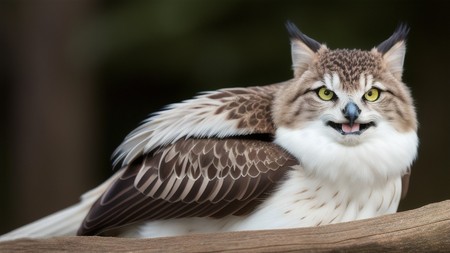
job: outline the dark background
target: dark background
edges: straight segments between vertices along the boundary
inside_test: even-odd
[[[403,80],[410,86],[416,102],[420,126],[420,147],[418,160],[414,163],[409,193],[400,210],[416,208],[426,204],[450,198],[448,182],[450,178],[450,105],[450,64],[449,43],[450,21],[445,1],[310,1],[175,1],[171,0],[149,1],[25,1],[1,1],[0,6],[0,111],[0,234],[77,202],[79,196],[111,175],[110,155],[126,134],[150,113],[158,110],[167,104],[190,98],[198,92],[226,87],[260,85],[283,81],[291,78],[290,44],[284,24],[287,19],[294,21],[303,32],[332,48],[355,48],[370,49],[390,36],[400,20],[406,22],[411,26]]]

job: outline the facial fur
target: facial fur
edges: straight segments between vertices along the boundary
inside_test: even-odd
[[[383,50],[376,48],[369,51],[341,49],[331,50],[323,45],[318,49],[310,49],[299,39],[294,37],[292,41],[293,66],[295,75],[288,85],[277,94],[272,111],[277,130],[276,142],[303,161],[309,161],[309,164],[303,164],[305,168],[318,173],[326,171],[327,177],[335,179],[341,175],[352,177],[357,181],[372,182],[377,179],[384,178],[392,174],[399,176],[405,173],[415,158],[417,150],[417,122],[412,98],[409,90],[401,79],[401,73],[405,49],[404,40],[391,41],[393,36],[383,44]],[[327,94],[334,94],[324,99],[319,96],[320,88],[325,88]],[[329,171],[333,166],[342,168]],[[294,62],[300,61],[301,65]],[[368,93],[373,96],[368,98]],[[392,44],[390,48],[386,46]]]
[[[375,51],[347,50],[324,50],[318,54],[311,67],[299,77],[293,79],[289,85],[279,92],[275,103],[273,115],[278,115],[274,120],[278,126],[296,128],[321,117],[333,117],[337,120],[345,121],[340,112],[350,100],[356,103],[361,110],[361,116],[381,118],[393,125],[396,130],[403,132],[417,129],[417,122],[413,103],[408,89],[401,81],[394,78],[384,67],[381,54]],[[315,90],[323,86],[336,93],[337,99],[333,101],[324,101],[317,96]],[[364,93],[372,88],[380,89],[380,97],[374,102],[364,101]]]

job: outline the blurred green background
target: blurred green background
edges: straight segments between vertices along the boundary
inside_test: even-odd
[[[110,155],[126,134],[136,127],[149,113],[157,111],[167,104],[190,98],[198,92],[226,87],[262,85],[291,79],[290,44],[284,24],[287,19],[294,21],[303,32],[332,48],[371,48],[390,36],[399,22],[404,21],[411,26],[405,67],[404,80],[411,88],[416,102],[420,125],[419,133],[421,141],[418,160],[414,163],[409,193],[400,210],[416,208],[426,204],[450,198],[449,183],[450,177],[450,107],[448,103],[450,91],[450,61],[449,46],[450,19],[445,1],[255,1],[182,1],[166,0],[144,1],[25,1],[1,1],[0,6],[0,106],[2,120],[0,126],[0,234],[77,202],[80,194],[94,187],[112,174]]]

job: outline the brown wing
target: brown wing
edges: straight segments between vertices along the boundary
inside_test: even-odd
[[[275,130],[271,117],[272,105],[273,97],[283,83],[273,85],[249,87],[245,88],[235,88],[223,89],[206,97],[209,99],[218,100],[222,103],[217,108],[214,113],[218,115],[223,113],[227,115],[227,120],[237,120],[238,122],[236,129],[247,129],[253,133],[269,133],[274,134]]]
[[[222,217],[228,215],[245,215],[252,211],[267,194],[284,176],[291,166],[298,164],[297,160],[278,146],[268,141],[248,139],[182,139],[172,144],[141,157],[123,169],[124,173],[95,203],[82,224],[78,232],[79,235],[95,235],[114,228],[140,221],[187,217]]]

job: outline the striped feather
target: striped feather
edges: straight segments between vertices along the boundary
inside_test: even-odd
[[[271,108],[273,97],[281,84],[243,88],[236,88],[222,89],[217,91],[207,92],[192,99],[183,102],[170,105],[164,110],[154,114],[128,135],[123,142],[114,152],[114,166],[122,162],[123,167],[141,155],[148,153],[157,147],[172,143],[182,138],[188,138],[192,137],[201,138],[216,137],[220,138],[258,133],[274,133],[274,128],[271,119]]]
[[[265,197],[267,192],[275,187],[291,168],[298,163],[296,159],[275,144],[266,141],[246,139],[182,139],[139,158],[124,168],[124,174],[98,199],[86,217],[78,232],[79,235],[93,235],[141,221],[187,217],[221,217],[229,215],[242,215],[252,211]],[[240,163],[238,157],[243,157]]]

